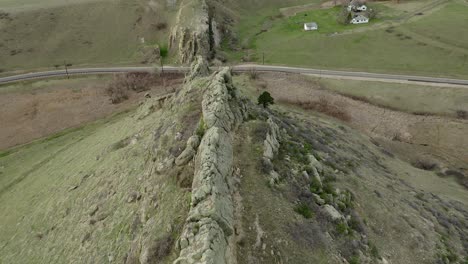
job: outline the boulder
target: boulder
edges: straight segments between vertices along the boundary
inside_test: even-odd
[[[269,181],[270,185],[273,185],[279,182],[280,176],[276,171],[272,170],[269,175],[270,176],[270,180]]]
[[[192,160],[196,153],[196,151],[200,142],[199,136],[195,135],[190,137],[187,141],[185,150],[176,158],[175,163],[178,166],[182,166],[187,164]]]
[[[336,221],[344,220],[344,216],[337,210],[332,206],[328,204],[327,204],[322,207],[327,215],[329,216],[331,220]]]
[[[313,197],[316,204],[320,205],[324,205],[325,203],[325,202],[320,196],[316,194],[312,194],[312,198]]]

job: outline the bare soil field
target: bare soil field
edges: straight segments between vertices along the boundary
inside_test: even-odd
[[[341,95],[326,88],[319,81],[300,75],[276,74],[261,74],[254,81],[256,89],[253,93],[258,94],[264,90],[270,92],[277,102],[325,113],[337,118],[377,140],[383,140],[393,145],[400,145],[392,149],[398,152],[412,154],[402,157],[411,162],[421,156],[430,155],[449,167],[455,167],[467,171],[468,157],[468,141],[466,137],[468,133],[468,121],[444,116],[426,115],[418,115],[390,109],[382,107]]]
[[[68,128],[76,127],[105,117],[115,113],[127,110],[137,105],[143,99],[146,92],[136,93],[129,93],[129,99],[118,104],[112,104],[106,91],[107,83],[112,79],[111,75],[102,77],[88,77],[82,78],[30,82],[0,87],[0,150],[2,150],[48,136]],[[163,86],[163,80],[153,84],[149,93],[153,96],[163,95],[172,92],[182,81],[181,76],[168,77]]]

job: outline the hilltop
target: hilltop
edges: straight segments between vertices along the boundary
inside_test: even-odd
[[[112,108],[106,105],[93,123],[69,122],[70,126],[80,124],[72,129],[58,132],[51,128],[47,137],[0,152],[0,263],[122,263],[131,264],[174,263],[238,264],[249,263],[379,263],[465,263],[468,259],[468,193],[465,142],[468,123],[459,113],[465,106],[459,98],[467,95],[464,88],[447,94],[447,87],[438,87],[429,98],[421,98],[416,105],[409,98],[379,97],[381,90],[376,89],[375,96],[363,89],[345,90],[343,86],[363,87],[361,81],[325,80],[303,75],[258,73],[234,74],[230,68],[221,66],[223,39],[235,37],[240,7],[246,9],[245,1],[186,0],[181,2],[175,19],[167,31],[168,48],[176,62],[190,64],[190,72],[182,79],[166,85],[163,71],[149,86],[162,86],[161,91],[132,96],[128,105],[111,107],[122,111],[111,116],[103,117]],[[405,87],[388,83],[387,93],[421,95],[434,87]],[[257,102],[258,95],[268,91],[276,103],[265,108]],[[449,103],[414,114],[441,97]],[[270,1],[276,7],[301,1]],[[261,7],[266,1],[255,1],[249,8]],[[423,150],[429,154],[423,157],[415,156]],[[437,142],[431,139],[436,130],[438,134]],[[104,95],[96,94],[102,105]],[[220,65],[213,71],[209,65]]]

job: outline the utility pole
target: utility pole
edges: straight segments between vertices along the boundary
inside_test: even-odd
[[[265,64],[265,54],[266,53],[262,52],[262,62],[264,66]]]
[[[64,61],[65,70],[66,70],[67,79],[69,79],[69,76],[68,69],[66,61]]]

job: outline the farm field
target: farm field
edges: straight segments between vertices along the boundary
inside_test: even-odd
[[[302,25],[303,19],[299,19],[298,15],[290,17],[271,17],[261,22],[256,22],[256,29],[244,30],[248,25],[249,21],[243,21],[239,27],[239,34],[242,44],[242,49],[235,51],[227,51],[227,57],[233,61],[246,61],[261,62],[264,53],[266,64],[290,65],[331,69],[437,76],[445,76],[463,78],[468,76],[468,47],[464,38],[468,36],[466,27],[456,26],[465,24],[468,16],[468,6],[455,2],[450,2],[445,6],[439,6],[437,10],[420,15],[404,24],[392,24],[406,12],[400,9],[390,10],[394,4],[376,4],[379,18],[375,24],[342,26],[337,24],[330,15],[330,11],[318,10],[307,11],[301,14],[311,21],[317,20],[319,24],[319,32],[303,32]],[[408,5],[406,13],[416,12],[421,5]],[[461,36],[457,41],[452,40],[457,36]],[[435,35],[435,39],[430,38]]]
[[[353,80],[319,79],[320,84],[327,89],[346,95],[354,97],[363,98],[371,103],[397,110],[412,113],[427,113],[437,115],[457,116],[457,111],[463,111],[468,112],[468,89],[464,88],[452,88],[428,86],[411,84],[400,84],[380,82]]]
[[[164,4],[155,1],[153,6],[149,6],[141,1],[137,0],[126,1],[90,0],[80,0],[67,2],[51,0],[34,1],[26,0],[18,1],[0,0],[0,11],[6,14],[0,20],[0,71],[8,71],[41,68],[53,69],[66,63],[74,66],[81,65],[102,65],[139,64],[145,59],[141,49],[159,44],[165,46],[168,33],[175,11],[167,10]]]
[[[459,25],[468,25],[468,6],[457,2],[452,2],[445,7],[444,9],[437,11],[430,15],[412,23],[405,25],[405,28],[423,36],[430,38],[448,45],[452,45],[464,49],[468,52],[468,27]]]
[[[145,93],[157,96],[169,93],[182,81],[180,76],[160,78],[153,82],[144,93],[128,92],[128,100],[115,104],[111,103],[107,88],[113,79],[111,75],[95,76],[76,77],[69,79],[56,79],[36,81],[28,81],[0,86],[0,123],[2,127],[0,131],[0,151],[45,137],[101,119],[105,118],[113,114],[131,109],[144,99]]]

